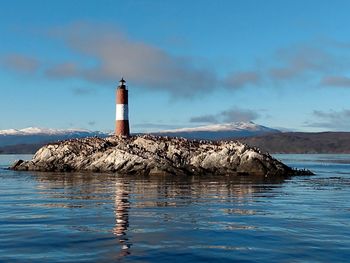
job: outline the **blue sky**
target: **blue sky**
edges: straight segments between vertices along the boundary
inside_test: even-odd
[[[238,121],[252,121],[267,126],[300,131],[350,130],[350,56],[349,1],[250,1],[180,1],[161,0],[135,1],[75,1],[1,0],[0,16],[0,129],[21,128],[32,126],[56,128],[80,128],[108,131],[114,129],[115,109],[115,89],[122,75],[128,81],[129,97],[130,125],[133,132],[148,131]]]

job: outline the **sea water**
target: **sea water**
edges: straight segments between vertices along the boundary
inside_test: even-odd
[[[162,176],[123,176],[115,174],[18,172],[0,169],[0,262],[111,262],[115,261],[136,262],[312,262],[349,262],[350,255],[350,155],[276,155],[275,157],[294,167],[311,169],[316,175],[273,179],[257,177],[213,176],[192,176],[184,177]],[[5,168],[16,159],[30,159],[32,156],[0,155],[0,167]]]

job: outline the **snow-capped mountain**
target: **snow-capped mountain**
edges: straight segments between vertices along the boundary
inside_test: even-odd
[[[27,127],[29,128],[19,129],[12,129],[0,130],[0,135],[37,135],[41,134],[48,135],[58,135],[76,133],[90,133],[91,131],[83,129],[55,129],[45,128],[31,127]]]
[[[83,129],[53,129],[45,128],[29,127],[22,129],[14,129],[0,130],[0,147],[5,146],[23,144],[42,144],[59,140],[75,138],[81,138],[86,137],[97,136],[104,137],[109,135],[103,132],[95,131],[91,131]]]
[[[184,128],[169,130],[165,130],[153,134],[168,136],[178,136],[187,138],[192,139],[206,139],[213,140],[228,139],[232,139],[242,137],[248,137],[266,134],[271,133],[279,133],[279,130],[259,125],[253,122],[236,122],[232,123],[220,124],[215,124],[203,126]]]
[[[77,138],[91,137],[95,136],[106,137],[112,134],[110,134],[97,131],[92,131],[81,129],[55,129],[30,127],[29,128],[19,129],[0,130],[0,153],[33,153],[43,145],[47,143],[61,140]],[[267,134],[278,133],[281,131],[250,122],[237,122],[239,123],[216,124],[204,126],[161,131],[151,134],[175,137],[183,137],[191,139],[206,139],[210,140],[233,139],[243,137],[248,137]]]

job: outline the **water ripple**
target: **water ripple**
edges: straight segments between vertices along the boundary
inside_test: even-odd
[[[307,155],[303,156],[279,155],[287,162],[301,168],[305,167],[317,172],[317,176],[274,179],[247,177],[221,177],[215,176],[197,177],[143,176],[123,176],[107,174],[81,173],[76,174],[17,172],[0,169],[0,262],[93,262],[128,261],[137,262],[174,261],[175,257],[184,262],[200,262],[204,261],[225,262],[229,261],[250,262],[346,262],[350,255],[350,234],[349,227],[350,209],[348,203],[350,196],[350,155],[332,156]],[[0,157],[0,166],[5,167],[8,162],[16,157]]]

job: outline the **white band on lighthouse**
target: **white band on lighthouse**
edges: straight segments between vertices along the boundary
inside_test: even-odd
[[[116,104],[116,120],[128,120],[128,104]]]

